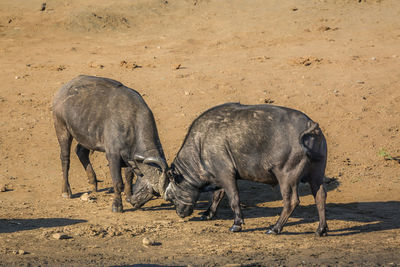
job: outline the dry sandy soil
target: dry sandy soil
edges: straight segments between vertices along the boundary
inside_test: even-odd
[[[311,266],[315,265],[334,266],[400,266],[400,166],[398,158],[400,152],[400,2],[396,0],[265,0],[240,1],[194,0],[46,1],[46,7],[42,1],[0,0],[0,184],[6,191],[0,193],[0,266],[140,266],[144,265],[241,266]],[[82,201],[80,196],[90,189],[85,173],[76,156],[72,155],[70,180],[75,197],[68,199],[61,198],[61,163],[51,115],[51,99],[61,85],[80,74],[87,74],[113,78],[140,92],[153,111],[168,162],[172,161],[180,146],[191,122],[206,109],[225,102],[239,102],[249,104],[271,103],[301,110],[321,125],[328,142],[329,156],[326,174],[328,183],[327,215],[330,231],[328,237],[318,238],[314,236],[318,218],[313,199],[307,185],[301,187],[301,205],[293,214],[280,236],[265,235],[267,228],[277,220],[282,206],[279,189],[255,183],[240,182],[241,200],[246,223],[242,233],[229,233],[234,216],[224,201],[214,221],[198,221],[200,212],[206,208],[208,196],[203,196],[191,218],[180,219],[170,204],[158,198],[148,202],[143,210],[135,211],[124,201],[125,212],[117,215],[111,212],[111,180],[104,154],[95,152],[91,157],[100,182],[95,201]],[[153,246],[143,247],[142,240],[146,237],[156,242]],[[69,238],[59,240],[52,237],[56,233],[64,233]]]

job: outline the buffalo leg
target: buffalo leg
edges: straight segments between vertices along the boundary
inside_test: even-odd
[[[237,187],[236,180],[230,177],[226,177],[221,179],[224,183],[223,187],[222,187],[227,195],[230,205],[231,208],[234,213],[234,223],[230,229],[228,229],[232,232],[237,232],[241,231],[242,227],[242,224],[244,224],[243,216],[240,207],[240,201]]]
[[[89,157],[90,150],[86,148],[79,144],[76,147],[75,151],[78,157],[86,172],[88,178],[88,182],[92,185],[92,190],[93,192],[97,192],[97,179],[91,163]]]
[[[283,227],[286,222],[295,209],[299,204],[300,203],[297,190],[297,183],[294,183],[290,184],[286,182],[279,186],[281,187],[281,192],[283,200],[283,209],[279,218],[275,225],[270,229],[266,232],[269,234],[277,234],[281,233]],[[289,179],[285,180],[288,181]]]
[[[112,206],[112,211],[115,212],[122,212],[123,208],[121,196],[121,192],[123,191],[123,185],[121,173],[121,160],[119,155],[117,154],[106,154],[109,163],[110,171],[113,183],[114,191],[114,198]]]
[[[311,190],[314,197],[319,217],[319,225],[316,231],[316,235],[321,236],[325,236],[327,235],[328,227],[326,222],[325,211],[326,197],[327,195],[325,189],[323,185],[323,176],[321,176],[317,178],[312,177],[309,183],[310,183]]]
[[[67,198],[71,198],[72,194],[68,179],[70,164],[70,152],[72,140],[72,136],[71,135],[66,128],[65,125],[56,118],[55,119],[55,124],[54,122],[57,138],[59,143],[60,149],[60,157],[62,168],[63,175],[62,192],[62,197]]]
[[[132,182],[134,175],[133,169],[130,167],[128,167],[124,169],[125,183],[124,187],[124,191],[125,197],[128,202],[130,202],[132,194]]]
[[[213,192],[212,199],[211,203],[206,211],[202,214],[201,219],[202,220],[210,220],[215,216],[218,206],[220,202],[223,198],[225,194],[224,189],[220,189]]]

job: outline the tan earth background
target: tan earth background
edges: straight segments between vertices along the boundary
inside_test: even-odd
[[[126,0],[46,1],[0,0],[0,180],[0,266],[140,266],[144,265],[239,266],[338,266],[400,266],[400,260],[400,13],[400,0],[229,0]],[[80,74],[87,74],[113,78],[140,92],[154,113],[161,140],[169,163],[173,160],[192,121],[206,109],[225,102],[240,102],[246,104],[270,103],[302,110],[321,125],[327,139],[329,152],[326,178],[329,236],[320,238],[314,236],[318,218],[313,198],[307,185],[301,186],[301,203],[289,220],[281,235],[271,236],[264,233],[277,219],[283,205],[278,187],[248,182],[240,182],[240,196],[246,224],[241,233],[229,233],[228,228],[233,224],[233,214],[224,199],[215,220],[199,222],[199,215],[207,206],[209,195],[202,196],[192,216],[184,219],[178,218],[172,205],[160,199],[149,201],[143,209],[136,211],[125,201],[123,214],[111,213],[111,178],[104,154],[95,152],[91,158],[100,183],[99,192],[84,198],[90,189],[85,173],[76,155],[72,153],[70,179],[74,197],[66,200],[61,197],[61,163],[51,115],[51,99],[60,86]],[[152,243],[144,247],[142,239],[149,239]]]

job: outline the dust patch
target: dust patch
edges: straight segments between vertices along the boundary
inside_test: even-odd
[[[76,32],[91,32],[114,31],[124,31],[128,30],[131,26],[131,19],[124,15],[119,13],[110,12],[102,10],[89,12],[85,11],[83,12],[72,14],[70,15],[65,22],[61,22],[62,26],[69,31]]]

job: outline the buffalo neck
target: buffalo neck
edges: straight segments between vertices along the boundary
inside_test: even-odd
[[[190,162],[183,160],[178,157],[173,161],[173,165],[176,172],[183,176],[185,182],[189,184],[191,186],[199,190],[207,184],[207,182],[202,179],[203,178],[199,176],[198,168],[199,167],[193,166],[192,162]]]

